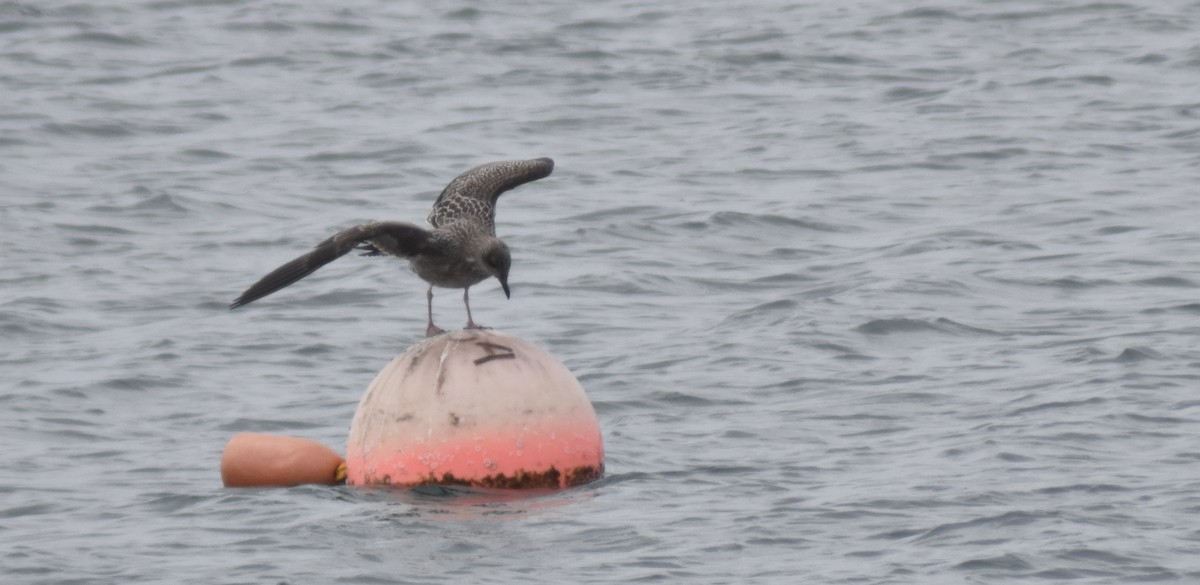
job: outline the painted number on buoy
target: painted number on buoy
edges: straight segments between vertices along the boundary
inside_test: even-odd
[[[494,343],[480,341],[476,344],[483,348],[488,354],[473,361],[476,366],[477,366],[493,360],[502,359],[515,359],[515,353],[512,348]]]

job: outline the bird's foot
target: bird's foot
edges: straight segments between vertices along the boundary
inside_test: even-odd
[[[440,334],[445,333],[445,331],[431,323],[429,323],[427,327],[426,334],[427,337],[432,337]]]
[[[464,328],[464,329],[487,330],[493,329],[490,327],[488,327],[477,324],[472,321],[468,321]]]

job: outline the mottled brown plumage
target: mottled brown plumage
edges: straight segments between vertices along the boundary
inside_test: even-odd
[[[507,297],[510,293],[507,281],[511,260],[507,245],[495,236],[494,218],[497,199],[503,192],[551,174],[554,164],[548,157],[538,159],[494,162],[478,166],[456,177],[442,192],[434,204],[428,220],[434,229],[428,230],[407,222],[379,221],[353,227],[338,233],[315,246],[312,251],[277,268],[246,290],[229,307],[233,309],[269,295],[295,282],[354,249],[363,250],[367,256],[387,255],[408,259],[412,270],[429,284],[427,336],[442,332],[432,322],[432,290],[434,286],[464,289],[464,302],[468,316],[467,328],[476,328],[469,309],[469,287],[490,277],[497,277]]]

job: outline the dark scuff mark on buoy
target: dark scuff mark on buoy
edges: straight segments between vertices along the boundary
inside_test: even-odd
[[[516,355],[512,348],[498,344],[484,341],[475,342],[487,352],[486,356],[474,360],[474,364],[477,366],[496,359],[515,359]]]
[[[456,426],[460,424],[461,419],[455,412],[450,412],[449,415],[451,425]]]
[[[474,364],[478,366],[489,361],[500,359],[515,359],[515,354],[493,354],[474,360]]]
[[[479,341],[476,345],[489,349],[494,349],[499,350],[510,353],[514,353],[514,350],[510,347],[499,344],[494,343],[485,341]]]
[[[429,348],[428,344],[426,344],[417,348],[413,351],[408,363],[408,372],[410,373],[416,370],[418,365],[427,352]]]

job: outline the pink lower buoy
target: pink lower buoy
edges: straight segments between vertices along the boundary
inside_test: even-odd
[[[575,377],[549,353],[523,340],[492,330],[462,330],[427,338],[391,361],[376,377],[358,405],[348,439],[346,459],[348,485],[410,486],[433,484],[499,488],[560,488],[583,484],[602,476],[604,455],[600,428],[593,408]]]

